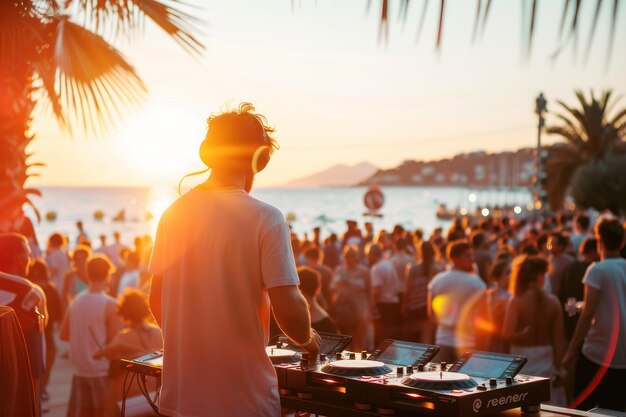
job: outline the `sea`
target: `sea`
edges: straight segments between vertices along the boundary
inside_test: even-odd
[[[335,232],[342,233],[346,230],[346,220],[356,220],[360,225],[368,221],[373,222],[375,230],[390,229],[399,224],[411,230],[421,229],[427,234],[437,227],[447,227],[451,222],[436,218],[436,211],[439,204],[444,204],[449,208],[464,208],[470,211],[483,206],[519,206],[524,208],[533,201],[528,188],[484,188],[478,189],[458,187],[382,187],[384,203],[377,216],[370,216],[364,204],[364,197],[367,187],[346,187],[342,188],[257,188],[252,190],[252,195],[277,207],[283,212],[293,231],[302,236],[306,233],[310,236],[314,227],[320,226],[323,237]],[[178,196],[176,189],[162,188],[110,187],[71,187],[45,186],[39,188],[42,193],[40,198],[34,198],[34,202],[42,217],[41,221],[34,224],[39,242],[43,248],[50,234],[57,232],[67,235],[72,247],[78,236],[76,221],[81,220],[88,235],[95,247],[99,247],[98,237],[103,233],[111,241],[114,229],[122,234],[122,243],[131,244],[135,236],[149,234],[154,235],[160,215]],[[29,210],[29,215],[34,219],[33,212]]]

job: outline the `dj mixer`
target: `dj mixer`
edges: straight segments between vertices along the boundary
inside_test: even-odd
[[[439,350],[437,346],[387,339],[373,354],[342,351],[330,356],[322,354],[313,358],[301,353],[298,361],[274,361],[281,395],[296,395],[299,399],[330,403],[350,403],[358,410],[374,410],[377,414],[390,415],[402,412],[417,415],[435,414],[446,417],[469,416],[478,416],[520,407],[523,412],[539,411],[540,404],[550,399],[550,382],[548,378],[535,377],[518,374],[526,361],[525,357],[487,352],[468,352],[452,365],[430,363]]]

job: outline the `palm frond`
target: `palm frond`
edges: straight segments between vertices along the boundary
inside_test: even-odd
[[[482,0],[477,0],[477,7],[475,17],[473,30],[472,35],[472,43],[474,43],[478,32],[478,28],[480,23],[481,12],[482,8]]]
[[[588,38],[584,59],[587,61],[591,52],[591,48],[596,30],[602,4],[603,0],[596,0],[596,6],[593,19],[592,24]]]
[[[616,23],[617,19],[619,4],[619,0],[614,0],[613,7],[613,11],[611,21],[609,40],[608,47],[607,45],[606,65],[608,68],[612,54],[613,47],[615,38]]]
[[[436,44],[437,50],[440,50],[441,46],[443,31],[444,16],[445,0],[441,0],[439,18],[438,30],[437,35],[437,40]]]
[[[203,25],[203,21],[190,13],[182,10],[193,6],[184,2],[176,0],[161,1],[157,0],[66,0],[66,7],[73,7],[77,9],[78,13],[84,17],[84,26],[95,29],[93,30],[102,35],[105,28],[109,28],[116,35],[130,33],[141,28],[146,16],[188,51],[195,54],[199,53],[205,48],[199,39],[200,31],[199,27]]]
[[[56,23],[54,57],[54,65],[58,70],[58,76],[54,91],[61,100],[62,109],[69,117],[70,125],[81,123],[84,130],[94,132],[105,131],[122,115],[118,103],[128,106],[137,105],[145,96],[146,88],[134,69],[119,52],[98,35],[70,21],[65,17]]]
[[[199,31],[198,26],[204,23],[202,20],[190,14],[161,2],[154,0],[133,0],[138,9],[162,29],[184,48],[193,53],[200,53],[204,48],[198,37]],[[181,5],[187,5],[180,1],[175,1],[174,4]]]

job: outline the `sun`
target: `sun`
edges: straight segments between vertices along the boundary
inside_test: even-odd
[[[194,114],[174,105],[166,104],[148,106],[135,118],[124,127],[116,137],[120,151],[124,158],[139,175],[152,180],[156,186],[166,179],[176,180],[186,173],[197,169],[202,166],[198,156],[198,147],[204,136],[204,120],[202,116]]]

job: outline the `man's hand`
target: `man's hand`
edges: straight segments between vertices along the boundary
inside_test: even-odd
[[[313,329],[311,329],[311,338],[309,342],[305,344],[299,346],[307,352],[311,354],[317,355],[319,353],[320,349],[321,342],[322,340],[318,333]]]

